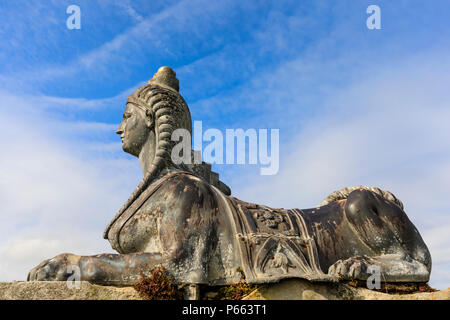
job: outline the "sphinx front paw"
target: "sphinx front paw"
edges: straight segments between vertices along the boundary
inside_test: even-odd
[[[61,254],[51,259],[44,260],[44,261],[30,271],[27,277],[27,281],[64,281],[68,279],[79,265],[80,256],[72,254],[66,253],[65,254]]]
[[[367,270],[368,266],[372,265],[374,263],[368,257],[362,256],[356,256],[347,259],[343,259],[339,260],[329,267],[328,274],[340,277],[341,279],[348,280],[352,280],[356,279],[361,280],[366,280],[368,276]]]

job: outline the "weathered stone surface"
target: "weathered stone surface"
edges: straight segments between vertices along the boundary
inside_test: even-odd
[[[141,300],[139,294],[131,287],[118,287],[94,285],[84,281],[80,282],[80,288],[69,289],[65,281],[43,281],[23,282],[19,281],[17,282],[0,282],[0,300]]]
[[[306,280],[298,279],[289,279],[276,284],[265,285],[260,287],[243,299],[246,300],[450,300],[450,288],[440,291],[428,293],[402,294],[387,294],[374,291],[363,288],[355,288],[345,284],[338,283],[334,284],[326,283],[312,283]],[[71,289],[67,287],[66,282],[60,281],[36,281],[32,282],[0,282],[0,300],[140,300],[142,299],[136,291],[131,287],[123,287],[101,286],[82,281],[79,289],[75,288]]]
[[[288,279],[275,284],[261,286],[243,299],[246,300],[450,300],[450,288],[440,291],[409,294],[388,294],[375,291],[364,288],[357,288],[341,283],[312,283],[306,280],[300,279]]]

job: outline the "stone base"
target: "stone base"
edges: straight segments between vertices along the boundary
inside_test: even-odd
[[[340,283],[312,283],[306,280],[298,279],[290,279],[274,284],[262,286],[245,297],[244,300],[450,300],[450,288],[440,291],[409,294],[388,294],[375,291],[360,287],[356,288],[346,284]]]
[[[263,285],[243,299],[248,300],[450,300],[450,288],[440,291],[428,293],[402,294],[403,295],[382,293],[362,288],[355,288],[345,284],[315,283],[300,279],[289,279],[276,284]],[[0,300],[140,300],[142,299],[136,291],[131,287],[115,287],[94,285],[87,282],[81,282],[79,288],[68,288],[67,283],[56,281],[32,282],[19,282],[0,282]]]
[[[118,287],[94,285],[84,281],[80,282],[79,288],[68,288],[66,281],[40,281],[26,282],[18,281],[16,282],[0,282],[0,300],[142,300],[138,293],[131,287]]]

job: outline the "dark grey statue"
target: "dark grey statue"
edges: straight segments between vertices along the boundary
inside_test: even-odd
[[[144,174],[143,180],[105,230],[104,237],[119,254],[101,254],[93,256],[79,256],[71,254],[62,254],[45,261],[29,272],[28,280],[67,280],[74,265],[79,267],[81,280],[107,285],[130,285],[139,279],[141,271],[145,273],[157,266],[164,266],[179,283],[215,285],[238,282],[241,276],[237,268],[242,268],[248,283],[276,282],[283,278],[304,278],[313,281],[336,281],[340,279],[367,279],[369,266],[378,266],[384,282],[428,282],[431,269],[431,256],[418,231],[405,214],[402,203],[392,193],[376,188],[358,186],[337,191],[331,194],[315,209],[274,209],[258,204],[248,203],[232,197],[229,189],[207,163],[193,164],[175,164],[171,159],[171,151],[175,144],[170,138],[175,129],[183,128],[191,132],[191,118],[187,104],[179,93],[179,85],[174,70],[163,66],[146,85],[138,89],[128,98],[122,121],[117,131],[122,140],[124,151],[138,157]]]

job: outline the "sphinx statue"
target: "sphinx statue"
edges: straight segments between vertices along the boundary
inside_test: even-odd
[[[356,186],[333,192],[314,209],[291,209],[275,208],[243,201],[231,196],[231,189],[221,181],[208,163],[175,164],[171,157],[171,152],[176,142],[171,139],[173,131],[180,128],[192,132],[189,107],[179,92],[179,83],[174,71],[168,67],[161,67],[151,80],[128,97],[122,122],[116,132],[121,136],[123,151],[138,157],[145,177],[104,231],[104,237],[119,254],[100,254],[92,256],[80,256],[66,253],[44,261],[28,273],[28,281],[67,280],[74,265],[80,270],[80,279],[98,284],[124,286],[133,284],[155,267],[163,266],[178,283],[193,285],[223,285],[240,281],[243,271],[246,282],[254,284],[276,282],[286,278],[300,278],[316,281],[366,280],[371,274],[369,268],[377,265],[385,282],[428,282],[431,269],[431,259],[429,251],[418,231],[404,211],[402,202],[390,192],[373,187]]]

